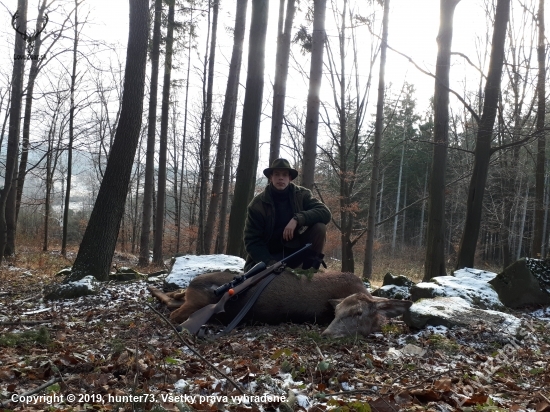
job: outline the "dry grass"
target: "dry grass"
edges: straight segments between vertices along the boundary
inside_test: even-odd
[[[23,244],[18,247],[16,255],[5,259],[0,269],[0,273],[8,270],[10,266],[26,270],[49,277],[66,267],[72,265],[79,249],[76,245],[68,247],[67,258],[61,257],[60,248],[54,245],[50,251],[44,253],[38,244]],[[424,270],[425,249],[413,247],[400,250],[394,254],[384,245],[378,245],[374,255],[373,275],[371,279],[372,286],[381,286],[386,273],[390,272],[395,275],[403,275],[416,282],[421,282]],[[128,266],[144,272],[150,273],[165,269],[165,267],[151,264],[146,268],[138,268],[138,256],[130,253],[116,251],[113,260],[113,266],[119,267]],[[363,269],[363,251],[357,250],[355,254],[356,261],[355,272],[360,277]],[[501,271],[500,267],[483,262],[477,258],[476,268],[491,271],[497,273]],[[328,265],[328,271],[341,271],[341,264],[339,260],[325,259]],[[454,267],[454,262],[450,259],[447,263],[447,271],[450,272]]]
[[[424,275],[425,248],[411,247],[404,248],[392,254],[390,246],[378,244],[377,249],[374,254],[373,271],[372,277],[370,280],[372,285],[377,287],[382,286],[383,279],[386,273],[390,272],[395,275],[403,275],[417,283],[421,281]],[[483,261],[477,257],[475,268],[498,273],[503,269],[500,266]],[[355,253],[355,274],[361,277],[363,269],[363,258],[364,252],[358,249]],[[330,270],[337,271],[341,270],[341,263],[337,260],[326,260]],[[451,273],[454,269],[455,261],[452,257],[446,262],[447,268],[447,273]]]

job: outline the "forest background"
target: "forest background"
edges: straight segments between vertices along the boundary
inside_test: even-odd
[[[243,230],[231,230],[230,215],[244,215],[243,207],[234,211],[239,167],[246,166],[252,173],[255,194],[267,184],[261,173],[272,157],[273,127],[281,129],[279,156],[288,158],[301,173],[307,160],[305,144],[315,8],[321,2],[293,1],[269,2],[267,24],[263,91],[260,95],[257,143],[241,144],[246,132],[246,81],[251,71],[249,51],[262,36],[248,36],[253,9],[260,1],[156,2],[162,6],[157,106],[152,123],[148,115],[153,75],[155,2],[150,2],[150,40],[141,131],[117,242],[118,250],[142,255],[142,263],[148,263],[151,248],[156,263],[175,253],[243,253],[239,241]],[[36,245],[45,250],[59,249],[63,255],[82,240],[111,152],[121,112],[128,27],[128,2],[113,5],[103,1],[28,0],[27,33],[39,30],[48,14],[47,25],[33,46],[39,60],[25,60],[16,183],[23,188],[13,214],[16,225],[8,226],[7,256]],[[431,255],[427,249],[430,181],[437,173],[445,176],[443,250],[446,269],[455,267],[468,214],[470,181],[474,167],[479,120],[483,110],[497,5],[506,1],[446,1],[456,3],[449,86],[450,96],[446,169],[432,171],[434,151],[434,77],[438,52],[439,3],[435,1],[390,1],[383,125],[376,196],[374,244],[372,250],[375,270],[384,271],[400,260],[417,275]],[[365,246],[373,169],[377,85],[380,73],[383,2],[326,1],[325,38],[313,190],[334,212],[324,253],[339,269],[360,273],[369,252]],[[537,49],[540,44],[540,1],[510,1],[497,112],[491,137],[492,147],[503,146],[491,153],[476,252],[475,265],[505,266],[521,256],[547,256],[550,230],[548,219],[548,165],[544,168],[543,221],[535,223],[537,153],[545,134],[537,124],[539,107]],[[1,173],[8,166],[10,109],[15,104],[12,95],[15,35],[11,17],[24,1],[1,2],[0,123]],[[227,93],[238,7],[248,3],[238,93],[229,111]],[[286,91],[277,90],[278,44],[289,43]],[[148,134],[152,128],[156,142],[152,182],[146,179]],[[285,97],[282,121],[275,127],[272,120],[281,95]],[[542,228],[542,246],[533,248],[536,227]],[[547,39],[543,34],[544,67],[548,67]],[[229,144],[218,142],[225,129]],[[149,200],[151,211],[144,210],[144,197]],[[240,151],[253,147],[252,157]]]

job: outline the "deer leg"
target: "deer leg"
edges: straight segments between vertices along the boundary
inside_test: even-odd
[[[183,300],[176,299],[170,295],[171,294],[166,294],[160,290],[152,286],[148,286],[148,290],[149,290],[151,294],[167,306],[171,311],[180,307],[184,304]],[[185,295],[179,291],[178,297],[182,297]]]

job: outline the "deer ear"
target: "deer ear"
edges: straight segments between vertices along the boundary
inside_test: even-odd
[[[376,301],[375,305],[379,314],[387,318],[395,317],[404,314],[412,306],[413,302],[411,301],[391,299],[386,299],[383,301]]]
[[[343,301],[343,298],[339,299],[329,299],[329,303],[334,307],[332,308],[336,308],[337,305]]]

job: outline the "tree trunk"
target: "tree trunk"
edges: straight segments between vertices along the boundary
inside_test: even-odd
[[[420,230],[418,246],[422,247],[423,243],[424,229],[424,223],[426,204],[426,200],[422,201],[421,213],[420,226]],[[423,194],[423,198],[426,198],[427,187],[428,177],[428,168],[426,168],[425,178],[424,185]]]
[[[403,140],[401,157],[398,178],[397,190],[396,205],[393,230],[392,237],[392,254],[395,253],[397,230],[399,216],[400,204],[401,188],[402,176],[403,172],[403,168],[405,153],[405,140],[406,136],[405,135],[406,125],[404,120],[403,131]]]
[[[146,153],[145,177],[143,197],[142,222],[141,227],[139,266],[146,266],[149,264],[150,252],[150,240],[152,209],[154,180],[154,170],[156,118],[158,83],[159,59],[161,30],[162,0],[155,0],[155,11],[151,55],[151,71],[148,122],[147,146]]]
[[[16,33],[15,38],[14,53],[15,57],[12,74],[11,100],[8,139],[5,168],[5,180],[3,189],[0,190],[0,264],[2,260],[6,248],[7,240],[6,206],[8,199],[10,190],[16,176],[16,170],[18,157],[20,124],[24,70],[25,42],[20,34]],[[27,9],[27,0],[18,0],[18,17],[16,23],[19,31],[26,32]]]
[[[434,136],[433,157],[429,187],[428,224],[426,239],[426,252],[424,282],[436,276],[446,275],[445,266],[445,230],[445,179],[447,158],[449,111],[449,84],[450,60],[453,30],[453,17],[455,8],[460,0],[440,0],[440,25],[437,38],[438,46],[438,52],[436,66],[436,77],[434,95]]]
[[[526,181],[526,190],[523,204],[522,209],[522,214],[520,226],[518,232],[519,236],[516,256],[516,260],[519,260],[521,258],[523,245],[523,241],[525,229],[525,225],[527,212],[527,207],[529,195],[529,183],[530,182]]]
[[[372,275],[373,265],[373,260],[374,240],[376,228],[375,223],[376,207],[378,192],[380,169],[380,154],[382,137],[382,133],[384,125],[384,105],[385,83],[385,72],[389,18],[390,0],[384,0],[384,6],[382,28],[381,50],[379,76],[375,129],[373,147],[373,162],[370,185],[369,212],[367,220],[367,235],[364,260],[363,272],[362,276],[366,279],[370,279]],[[378,220],[380,220],[380,207]]]
[[[284,114],[286,91],[286,86],[288,74],[289,59],[291,39],[292,26],[295,13],[295,0],[287,0],[286,18],[284,20],[284,31],[282,27],[283,16],[280,12],[279,23],[279,28],[277,43],[275,78],[273,89],[273,101],[269,164],[279,157],[282,129]],[[284,0],[281,0],[281,4],[284,5]]]
[[[550,197],[550,192],[548,184],[549,180],[549,176],[546,176],[545,179],[546,184],[545,185],[546,189],[544,207],[543,233],[542,256],[543,259],[547,257],[547,252],[548,244],[547,239],[548,217]]]
[[[483,199],[488,173],[490,157],[492,153],[491,145],[494,123],[497,111],[503,65],[505,40],[510,11],[510,0],[498,0],[496,10],[495,21],[493,33],[491,54],[484,96],[483,112],[478,127],[474,157],[474,165],[468,193],[466,219],[457,260],[456,268],[473,267],[483,208]]]
[[[148,0],[132,0],[130,4],[130,19],[121,113],[113,144],[99,192],[70,276],[63,282],[76,281],[87,275],[95,276],[99,280],[107,280],[110,267],[115,248],[126,196],[141,128],[147,54],[149,13]]]
[[[164,220],[166,196],[167,158],[167,148],[168,116],[169,112],[171,79],[174,23],[175,9],[175,0],[169,0],[168,25],[166,43],[166,51],[164,71],[164,77],[161,112],[161,123],[159,155],[157,199],[157,209],[155,219],[155,228],[153,252],[153,262],[158,265],[163,265],[163,248]]]
[[[180,215],[182,210],[183,186],[183,180],[185,164],[185,160],[187,131],[188,107],[189,87],[190,71],[191,63],[192,37],[192,33],[189,33],[188,47],[187,64],[186,82],[185,93],[183,134],[182,141],[181,175],[180,176],[180,193],[178,201],[179,205]],[[179,220],[177,228],[176,253],[179,253],[180,248],[181,234],[181,220]],[[193,20],[193,16],[191,13],[191,23]]]
[[[227,144],[227,149],[225,155],[224,178],[222,192],[222,198],[220,212],[219,232],[217,242],[217,253],[224,253],[226,246],[226,227],[230,190],[230,185],[232,181],[233,171],[232,157],[233,153],[234,128],[235,122],[237,105],[235,104],[232,109],[231,119]]]
[[[206,221],[206,216],[210,167],[210,153],[212,138],[211,134],[212,112],[212,99],[214,76],[215,53],[217,40],[218,12],[219,8],[219,0],[214,0],[212,10],[213,10],[212,33],[210,48],[209,64],[205,114],[205,130],[204,139],[201,140],[201,187],[199,217],[199,240],[197,246],[197,254],[209,254],[211,245],[212,233],[207,231],[205,227]]]
[[[264,82],[265,48],[266,32],[268,17],[268,2],[261,0],[252,0],[252,13],[249,42],[248,71],[243,109],[241,134],[240,155],[237,170],[234,198],[231,208],[227,253],[233,255],[244,256],[243,233],[248,203],[252,199],[255,176],[258,160],[260,119],[261,115]]]
[[[309,88],[307,102],[306,122],[304,140],[303,157],[302,186],[313,190],[317,145],[317,139],[319,119],[320,95],[320,91],[323,74],[323,55],[326,37],[325,24],[326,0],[314,0],[314,10],[311,61],[310,69]]]
[[[230,134],[232,142],[233,129],[231,125],[234,125],[235,115],[235,108],[237,104],[239,80],[241,67],[243,46],[246,24],[246,13],[248,0],[237,0],[235,21],[233,50],[232,54],[221,121],[212,186],[207,219],[205,229],[205,245],[206,253],[210,253],[212,240],[215,230],[215,224],[216,216],[220,216],[220,221],[218,233],[225,237],[225,212],[219,213],[220,196],[225,196],[227,188],[224,183],[223,195],[221,192],[226,159],[226,154],[229,148],[230,154],[232,147],[227,146]],[[227,196],[226,198],[225,210],[227,207]],[[223,230],[221,221],[223,217]],[[231,155],[228,160],[231,161]],[[224,246],[218,246],[217,249]]]
[[[27,86],[27,89],[25,99],[25,109],[23,125],[21,159],[19,163],[15,218],[16,223],[19,213],[23,189],[26,175],[26,170],[28,157],[29,141],[30,127],[34,88],[35,82],[39,69],[39,60],[37,59],[32,60]],[[46,6],[46,0],[43,0],[39,9],[36,26],[36,32],[38,33],[42,29],[43,17]],[[42,40],[39,33],[34,44],[33,54],[40,55],[40,51]]]
[[[545,64],[545,37],[544,33],[545,29],[544,14],[544,0],[539,0],[539,7],[537,19],[538,27],[538,45],[537,49],[538,71],[537,93],[538,97],[537,118],[536,130],[538,143],[537,144],[537,151],[535,177],[535,200],[534,229],[532,257],[540,259],[543,253],[544,211],[544,203],[545,159],[546,153],[545,142],[546,138],[545,127],[545,119],[546,111],[545,101],[546,97],[545,90],[546,69]]]
[[[69,142],[67,152],[68,156],[67,161],[67,177],[65,199],[63,218],[63,228],[61,252],[62,256],[66,257],[68,222],[70,203],[70,196],[72,180],[72,161],[74,137],[74,115],[75,107],[74,96],[76,84],[76,70],[77,60],[78,38],[79,33],[78,30],[78,0],[75,0],[75,16],[74,31],[73,54],[73,59],[71,79],[70,94],[69,130]]]
[[[5,97],[6,94],[8,94],[7,99],[6,105],[6,109],[4,119],[2,126],[0,137],[0,153],[1,153],[6,126],[9,119],[9,116],[11,104],[11,79],[7,78],[6,90],[2,96],[2,100],[0,102],[0,110],[3,106],[3,101]]]

